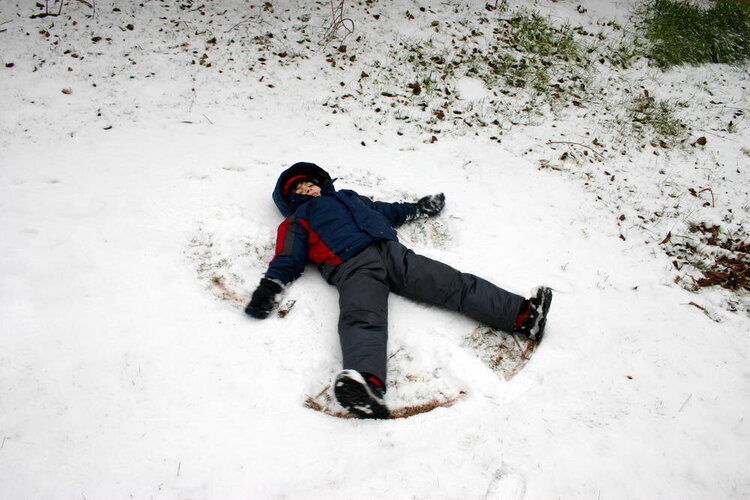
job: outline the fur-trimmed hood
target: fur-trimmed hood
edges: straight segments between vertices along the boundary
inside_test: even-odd
[[[275,187],[272,197],[274,202],[281,213],[285,217],[290,216],[302,204],[313,197],[302,195],[292,193],[288,198],[283,195],[283,188],[287,181],[296,176],[303,176],[311,178],[320,186],[322,193],[334,193],[335,189],[333,185],[333,180],[325,170],[313,163],[299,162],[293,165],[280,174]]]

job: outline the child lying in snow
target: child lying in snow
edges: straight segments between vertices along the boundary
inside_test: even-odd
[[[285,218],[278,230],[275,256],[244,312],[256,318],[266,318],[273,307],[276,294],[302,274],[307,260],[317,263],[321,275],[338,289],[340,312],[338,328],[343,356],[343,369],[336,377],[333,394],[342,407],[362,418],[388,418],[389,411],[383,399],[386,390],[387,304],[389,292],[463,313],[494,328],[508,332],[522,333],[537,341],[541,340],[552,295],[548,287],[537,287],[529,300],[504,290],[477,276],[460,272],[445,264],[416,254],[399,243],[394,228],[417,218],[438,216],[445,204],[443,193],[424,197],[416,203],[394,203],[374,202],[350,190],[336,190],[328,173],[313,163],[296,163],[279,176],[272,198]]]

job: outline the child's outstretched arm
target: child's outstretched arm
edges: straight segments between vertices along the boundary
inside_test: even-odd
[[[420,198],[417,203],[417,210],[419,214],[429,217],[437,216],[443,209],[445,205],[445,197],[443,193],[439,193],[435,195],[430,195]]]
[[[275,296],[282,291],[283,286],[298,278],[304,270],[307,254],[308,235],[304,228],[297,222],[295,217],[291,216],[283,221],[277,231],[277,236],[275,256],[271,262],[265,275],[261,280],[245,310],[248,315],[261,319],[266,318],[270,313],[274,305]]]
[[[445,205],[445,197],[443,193],[433,195],[429,195],[421,198],[416,203],[404,202],[396,202],[392,203],[384,202],[375,202],[363,197],[362,199],[369,203],[374,208],[387,218],[394,228],[401,226],[404,223],[415,219],[419,217],[432,217],[437,215],[441,212]]]

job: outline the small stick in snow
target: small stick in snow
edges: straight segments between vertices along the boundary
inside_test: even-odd
[[[336,4],[335,0],[330,0],[331,12],[331,19],[330,23],[322,37],[323,45],[326,46],[337,37],[337,33],[341,27],[347,32],[340,39],[341,45],[347,37],[354,32],[354,21],[350,18],[345,18],[343,13],[344,9],[344,0],[339,0],[338,5]]]
[[[330,389],[331,385],[329,384],[324,387],[313,399],[317,400],[319,398],[324,394]]]
[[[400,348],[388,357],[389,360],[395,357],[399,352],[403,350],[403,348]]]
[[[313,398],[312,398],[308,396],[305,402],[305,406],[316,411],[318,411],[325,412],[326,408],[320,403]]]
[[[691,305],[703,311],[703,312],[707,312],[706,308],[692,301],[687,304],[687,305]]]
[[[252,20],[245,20],[247,21],[242,21],[229,28],[229,29],[224,32],[227,33],[235,29],[240,26],[254,21]]]
[[[264,21],[263,21],[259,16],[254,18],[246,20],[241,21],[233,26],[224,32],[227,33],[241,26],[246,24],[253,23],[260,25],[265,24],[269,24],[268,22]]]
[[[558,144],[563,144],[580,146],[590,150],[602,159],[604,159],[604,156],[590,146],[581,143],[566,141],[549,141],[545,144],[549,145]]]
[[[296,303],[296,299],[290,299],[285,302],[280,306],[278,311],[277,314],[279,318],[283,318],[287,316]]]
[[[710,193],[712,201],[712,207],[715,208],[715,201],[713,192],[711,188],[704,188],[698,192],[699,194],[703,192],[707,191]]]
[[[49,16],[54,16],[52,17],[60,16],[61,14],[64,3],[64,0],[60,0],[59,10],[56,14],[49,11],[49,0],[45,0],[45,12],[41,14],[37,14],[30,17],[33,18],[41,18]]]
[[[524,350],[520,344],[520,342],[514,332],[512,335],[512,336],[518,348],[522,355],[523,357]]]
[[[682,411],[685,407],[692,397],[692,392],[685,401],[678,411],[678,413]]]

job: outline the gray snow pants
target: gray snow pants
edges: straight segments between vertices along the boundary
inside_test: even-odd
[[[450,266],[417,254],[395,241],[381,239],[332,269],[320,269],[323,276],[338,289],[340,312],[338,327],[343,357],[343,368],[372,374],[386,382],[388,297],[390,292],[418,301],[457,311],[497,329],[511,331],[524,298],[504,290],[477,276],[460,272]]]

